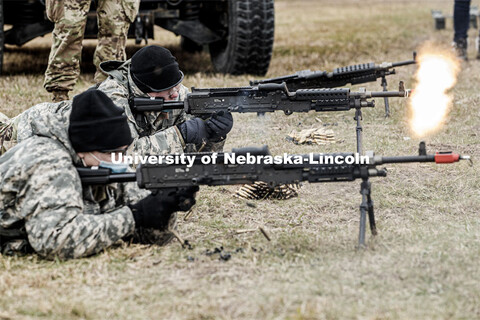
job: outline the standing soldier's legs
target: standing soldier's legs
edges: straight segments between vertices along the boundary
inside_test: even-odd
[[[467,49],[467,41],[470,17],[470,0],[455,0],[454,5],[454,13],[453,17],[454,23],[454,41],[453,45],[457,52],[457,56],[464,60],[468,60]]]
[[[454,41],[458,41],[460,39],[466,39],[470,21],[470,6],[471,0],[454,0],[454,17],[453,15],[454,22]]]
[[[476,48],[477,52],[476,59],[480,59],[480,31],[479,29],[479,33],[476,39]]]
[[[125,50],[128,30],[131,24],[134,20],[138,12],[140,0],[99,0],[97,9],[98,25],[98,44],[94,56],[94,63],[97,69],[95,76],[96,83],[103,81],[107,76],[100,72],[98,67],[101,62],[112,60],[117,60],[121,61],[126,60],[126,55]]]
[[[54,93],[54,101],[59,100],[68,99],[68,91],[72,90],[76,82],[80,72],[80,66],[82,46],[87,15],[90,7],[90,0],[50,0],[46,2],[47,8],[47,16],[56,24],[52,34],[52,45],[45,77],[44,87],[48,91]]]

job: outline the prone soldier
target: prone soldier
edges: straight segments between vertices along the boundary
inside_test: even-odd
[[[115,105],[103,92],[91,89],[77,96],[71,101],[48,105],[53,108],[57,108],[57,112],[46,112],[31,120],[32,135],[0,157],[0,248],[2,253],[10,254],[33,250],[43,257],[51,259],[57,257],[61,259],[76,258],[92,255],[123,239],[133,236],[133,241],[164,244],[174,236],[168,231],[175,227],[176,211],[189,209],[195,202],[194,195],[198,188],[171,189],[154,195],[131,184],[120,183],[94,187],[82,186],[76,167],[81,166],[97,166],[109,168],[114,172],[127,171],[127,166],[118,166],[110,162],[112,157],[124,152],[133,139],[123,110]]]
[[[168,110],[168,112],[159,112],[135,113],[131,105],[134,97],[162,98],[166,101],[177,101],[185,99],[188,89],[181,83],[184,77],[175,58],[168,49],[153,45],[142,48],[134,54],[130,60],[124,62],[110,61],[102,63],[100,67],[104,73],[108,74],[108,78],[97,87],[104,92],[119,106],[125,109],[134,141],[129,149],[130,153],[146,154],[181,153],[188,149],[188,151],[198,151],[200,148],[205,151],[217,151],[222,148],[226,137],[233,125],[233,116],[229,113],[223,113],[215,114],[207,121],[187,115],[184,110]]]
[[[104,62],[100,66],[104,72],[108,74],[108,79],[96,86],[98,90],[102,91],[118,106],[124,109],[133,139],[132,143],[128,149],[129,154],[160,154],[202,150],[207,151],[218,151],[222,148],[226,137],[233,125],[233,116],[229,113],[219,113],[206,120],[189,116],[182,110],[170,110],[166,112],[151,112],[135,114],[130,105],[134,97],[162,97],[166,101],[183,100],[188,92],[187,88],[181,84],[184,77],[174,56],[167,49],[157,46],[148,46],[141,49],[128,61],[112,61]],[[0,148],[7,149],[16,143],[31,136],[32,132],[31,124],[34,119],[45,113],[55,112],[59,114],[65,114],[72,105],[68,103],[50,104],[46,103],[32,107],[16,117],[9,120],[0,120]]]

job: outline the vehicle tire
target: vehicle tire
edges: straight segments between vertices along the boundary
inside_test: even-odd
[[[0,74],[2,74],[3,66],[4,44],[4,24],[3,5],[3,0],[0,0]]]
[[[190,39],[183,36],[181,36],[181,40],[180,45],[182,50],[191,53],[197,53],[203,51],[203,46],[198,44]]]
[[[222,40],[209,45],[210,53],[212,62],[216,71],[223,73],[234,74],[250,74],[262,76],[266,74],[270,63],[272,52],[274,36],[274,0],[228,0],[228,27],[227,36]]]

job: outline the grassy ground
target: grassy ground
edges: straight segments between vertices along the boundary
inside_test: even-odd
[[[372,179],[379,234],[375,239],[368,236],[368,249],[357,251],[359,182],[305,185],[297,198],[291,200],[246,202],[232,197],[236,187],[201,188],[194,214],[185,222],[182,215],[178,231],[193,244],[192,250],[184,249],[176,242],[162,248],[136,245],[113,248],[94,257],[65,262],[41,260],[34,255],[22,258],[0,257],[0,319],[48,318],[113,319],[328,319],[347,318],[370,319],[480,318],[480,272],[478,266],[480,251],[480,182],[478,167],[461,163],[442,167],[429,164],[389,165],[389,177]],[[451,13],[451,1],[277,1],[275,46],[269,76],[278,76],[308,68],[328,70],[338,66],[371,61],[375,62],[405,60],[425,41],[432,40],[449,45],[452,37],[451,19],[447,23],[447,30],[435,32],[429,9],[438,8]],[[225,148],[268,144],[273,153],[289,152],[293,153],[355,151],[353,113],[334,114],[268,115],[263,119],[250,115],[235,115],[236,123]],[[480,62],[473,59],[475,52],[470,48],[471,61],[465,64],[454,91],[455,101],[447,122],[439,132],[426,138],[430,150],[450,149],[479,158],[480,98],[478,91]],[[36,40],[22,48],[7,47],[4,76],[0,77],[0,111],[12,116],[32,105],[50,99],[41,86],[49,49],[49,38]],[[365,149],[385,155],[415,154],[419,140],[411,136],[406,118],[406,103],[391,98],[393,117],[384,120],[382,106],[365,112]],[[155,42],[166,46],[176,54],[186,75],[185,85],[198,87],[247,85],[250,76],[224,76],[213,73],[206,53],[191,56],[180,52],[178,39],[166,32],[160,32]],[[316,116],[335,131],[338,143],[324,147],[296,146],[284,140],[289,131],[317,126]],[[83,92],[93,81],[91,62],[93,43],[88,41],[83,64],[83,73],[74,93]],[[397,69],[398,75],[390,77],[390,88],[395,89],[398,80],[405,80],[408,88],[413,85],[414,66]],[[260,232],[236,234],[237,229],[267,228],[272,239],[269,243]],[[225,262],[218,254],[206,254],[221,246],[232,258]],[[381,85],[372,83],[366,88],[377,91]],[[474,38],[476,30],[470,30],[470,39]],[[129,54],[136,48],[130,45]]]

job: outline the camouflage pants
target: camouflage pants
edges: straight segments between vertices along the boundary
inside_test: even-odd
[[[90,8],[91,0],[46,0],[47,17],[56,24],[52,35],[52,45],[45,77],[44,86],[47,91],[62,90],[72,91],[80,72],[80,68],[82,45],[88,12]],[[94,63],[97,69],[95,76],[95,82],[102,82],[107,77],[97,68],[101,62],[111,60],[126,60],[125,49],[129,25],[133,22],[138,11],[140,0],[97,0],[98,42],[94,55]]]

